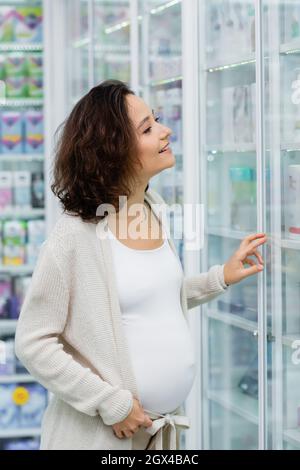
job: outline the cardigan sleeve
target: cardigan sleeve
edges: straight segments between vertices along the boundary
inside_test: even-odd
[[[216,265],[211,267],[207,273],[202,273],[196,276],[184,278],[184,282],[187,300],[187,305],[189,309],[193,308],[201,304],[212,300],[218,296],[223,293],[228,289],[228,285],[224,282],[224,265]]]
[[[15,338],[15,353],[33,377],[45,387],[77,410],[92,416],[101,415],[105,424],[110,425],[120,422],[128,416],[133,407],[133,399],[131,391],[122,389],[118,386],[114,386],[103,380],[88,367],[84,367],[63,349],[63,345],[59,340],[59,335],[63,332],[68,314],[69,294],[65,280],[50,244],[46,241],[41,246],[29,288],[26,294],[21,310],[17,326]]]

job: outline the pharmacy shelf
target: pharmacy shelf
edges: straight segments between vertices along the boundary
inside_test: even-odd
[[[155,87],[163,85],[165,85],[179,81],[183,80],[181,75],[179,76],[174,77],[158,80],[152,80],[149,82],[149,86],[151,87]]]
[[[296,151],[300,151],[300,143],[298,142],[282,142],[281,147],[280,145],[281,151],[292,152]]]
[[[221,153],[219,154],[226,153],[241,153],[256,152],[256,147],[255,143],[234,143],[232,144],[208,146],[206,150],[207,153],[216,154]]]
[[[295,447],[300,447],[300,428],[296,429],[289,429],[283,432],[283,436],[284,440],[290,444]]]
[[[258,402],[255,398],[248,395],[244,394],[240,391],[235,389],[230,389],[226,390],[207,391],[207,398],[212,401],[217,403],[227,410],[228,410],[238,415],[243,418],[247,421],[256,424],[259,422],[258,415]]]
[[[18,52],[29,52],[42,51],[43,49],[43,44],[41,43],[35,43],[37,44],[32,43],[28,44],[14,43],[0,43],[0,52],[13,52],[17,51]]]
[[[39,428],[21,428],[19,429],[14,429],[0,430],[0,439],[16,438],[27,437],[36,436],[40,436],[41,434],[41,429]]]
[[[3,211],[2,211],[0,215],[0,220],[3,219],[14,218],[29,219],[37,217],[44,217],[45,215],[45,210],[44,208],[38,209],[40,208],[34,209],[26,209],[24,209],[20,208],[11,210]]]
[[[3,162],[15,162],[19,163],[23,162],[42,161],[44,161],[44,155],[42,154],[0,154],[0,163]]]
[[[36,382],[36,378],[35,380],[31,375],[27,374],[12,374],[14,375],[1,376],[0,374],[0,384],[19,383],[29,383]]]
[[[281,247],[283,248],[296,250],[300,250],[300,240],[297,240],[289,239],[286,238],[281,240]]]
[[[17,320],[0,320],[0,335],[10,333],[15,331],[17,324]]]
[[[245,319],[238,315],[223,312],[219,312],[218,310],[207,309],[209,310],[205,310],[205,315],[209,318],[219,321],[228,325],[236,327],[250,332],[255,336],[257,335],[258,327],[257,323],[250,320]]]
[[[101,44],[95,44],[93,47],[93,48],[95,52],[110,53],[117,52],[115,53],[121,54],[122,52],[127,53],[131,52],[130,51],[130,49],[129,45],[125,45]]]
[[[224,71],[228,69],[239,67],[251,64],[256,62],[255,54],[251,52],[251,54],[241,57],[237,57],[236,59],[230,59],[221,63],[219,62],[215,62],[207,63],[205,70],[210,73],[213,72]]]
[[[295,40],[297,41],[287,42],[289,43],[284,43],[281,45],[279,50],[280,54],[299,54],[300,52],[300,44],[299,40]]]
[[[43,106],[44,102],[44,100],[43,99],[25,98],[14,99],[10,98],[1,98],[0,101],[0,107],[35,107],[39,107]]]
[[[207,234],[221,237],[228,238],[236,239],[240,240],[244,238],[250,234],[250,230],[249,232],[234,230],[233,230],[229,228],[221,227],[209,227],[206,231]]]
[[[282,338],[282,344],[288,347],[292,348],[295,341],[299,341],[300,339],[300,334],[289,334],[287,335],[283,335]]]
[[[34,265],[8,265],[2,265],[4,264],[0,265],[0,273],[6,273],[12,275],[17,275],[15,276],[21,275],[32,274],[34,270]]]

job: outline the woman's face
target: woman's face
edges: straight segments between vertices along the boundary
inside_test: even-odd
[[[175,158],[169,144],[166,151],[159,153],[168,143],[172,133],[171,129],[157,122],[157,116],[153,115],[152,111],[141,98],[135,95],[127,95],[128,109],[129,115],[135,127],[137,133],[138,139],[139,159],[142,165],[140,176],[141,176],[143,181],[147,181],[152,177],[167,168],[175,166]]]

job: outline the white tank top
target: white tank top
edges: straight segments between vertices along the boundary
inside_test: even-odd
[[[187,397],[192,387],[196,373],[195,360],[195,352],[189,326],[184,316],[180,301],[180,292],[183,275],[183,271],[180,262],[175,255],[166,237],[164,239],[164,244],[157,248],[148,250],[139,250],[128,247],[118,240],[109,228],[108,233],[112,248],[119,300],[122,316],[122,320],[127,340],[143,409],[157,413],[170,413],[183,403]]]

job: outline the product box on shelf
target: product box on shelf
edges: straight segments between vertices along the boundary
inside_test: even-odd
[[[1,211],[6,211],[11,209],[13,205],[13,186],[12,173],[8,171],[1,171],[0,174],[0,207]]]
[[[14,8],[10,6],[6,6],[2,5],[0,7],[0,42],[5,42],[9,43],[14,41]]]
[[[35,208],[44,208],[45,204],[44,193],[45,188],[44,187],[44,174],[41,172],[33,172],[31,175],[31,199],[32,207]]]
[[[0,385],[0,427],[2,430],[26,428],[37,428],[41,426],[42,419],[47,403],[47,391],[40,384],[36,383],[29,384],[25,383],[14,383],[12,384],[4,384]]]
[[[27,6],[25,7],[19,7],[15,9],[15,20],[14,25],[15,41],[20,43],[37,42],[42,42],[43,37],[42,22],[42,7],[38,6]]]
[[[27,222],[23,220],[5,220],[3,226],[3,265],[21,265],[25,264],[26,260],[26,250],[25,252],[26,234]]]
[[[15,208],[25,208],[29,209],[31,206],[31,173],[28,171],[13,171],[14,189],[14,204]]]
[[[42,153],[44,149],[43,144],[44,146],[44,137],[43,116],[43,112],[35,110],[29,110],[24,113],[25,137],[25,153]]]
[[[1,113],[1,133],[2,153],[22,153],[23,149],[23,117],[21,112],[17,111],[6,111]]]

